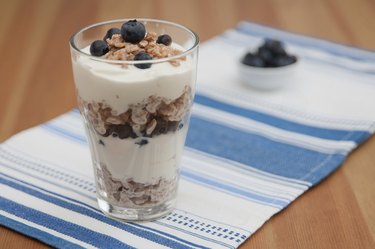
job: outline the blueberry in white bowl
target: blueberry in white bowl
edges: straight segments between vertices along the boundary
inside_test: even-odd
[[[241,78],[243,82],[257,89],[268,90],[280,88],[290,82],[298,64],[300,59],[296,56],[291,54],[286,51],[284,45],[281,41],[272,39],[265,39],[261,45],[253,51],[248,51],[240,58],[239,69]]]

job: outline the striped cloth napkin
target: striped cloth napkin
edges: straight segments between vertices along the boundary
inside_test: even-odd
[[[153,222],[125,223],[104,216],[97,208],[91,161],[79,113],[74,110],[51,121],[18,134],[0,145],[0,223],[8,227],[58,248],[236,248],[250,236],[273,215],[286,207],[301,194],[322,180],[340,166],[350,152],[374,133],[375,115],[375,53],[289,33],[243,21],[235,28],[203,44],[200,53],[198,87],[186,148],[183,158],[177,208],[169,215]],[[257,46],[265,36],[284,40],[290,53],[298,54],[302,59],[294,80],[285,88],[275,91],[257,91],[245,86],[240,82],[237,70],[238,59],[249,49]]]

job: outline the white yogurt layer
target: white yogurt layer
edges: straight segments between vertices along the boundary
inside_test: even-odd
[[[135,144],[142,138],[132,139],[124,139],[122,140],[117,137],[100,137],[103,144],[97,142],[98,136],[91,133],[91,140],[93,148],[97,153],[96,157],[101,161],[98,163],[104,163],[113,177],[120,180],[125,180],[132,177],[135,182],[155,184],[161,178],[171,179],[175,177],[178,172],[188,127],[185,125],[181,130],[171,133],[164,134],[147,139],[148,143],[144,145]]]
[[[149,69],[139,69],[132,65],[125,68],[120,65],[109,64],[96,61],[85,56],[81,56],[73,62],[74,77],[79,96],[84,100],[88,102],[105,102],[112,107],[113,110],[122,113],[128,109],[129,104],[134,104],[140,102],[150,96],[155,95],[171,99],[176,99],[182,94],[185,86],[188,85],[192,86],[192,83],[195,79],[195,74],[191,60],[181,61],[180,66],[174,66],[167,62],[153,64]],[[83,52],[89,53],[89,47],[86,47]]]

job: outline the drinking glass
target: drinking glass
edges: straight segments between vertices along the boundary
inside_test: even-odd
[[[125,220],[149,220],[158,218],[172,211],[176,204],[181,158],[189,125],[190,113],[194,97],[199,39],[195,33],[186,27],[168,21],[148,19],[137,19],[137,21],[143,23],[148,34],[160,35],[167,34],[172,38],[172,47],[183,52],[168,57],[149,60],[114,60],[104,56],[92,56],[89,51],[90,44],[96,40],[101,40],[109,29],[115,27],[120,28],[128,19],[97,23],[84,28],[73,35],[70,42],[72,64],[78,104],[83,121],[91,155],[95,178],[97,199],[100,208],[106,215]]]

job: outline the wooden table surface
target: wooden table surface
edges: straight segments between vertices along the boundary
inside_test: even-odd
[[[195,30],[203,41],[221,33],[241,20],[246,19],[291,31],[297,32],[352,45],[375,49],[375,0],[285,0],[201,1],[181,1],[67,0],[0,0],[0,59],[0,99],[0,142],[23,129],[37,125],[69,110],[76,105],[69,53],[68,40],[73,32],[93,22],[121,18],[142,17],[166,19],[183,24]],[[265,224],[262,228],[243,244],[241,248],[375,248],[375,138],[373,137],[353,153],[340,169],[322,183],[309,191]],[[0,226],[0,248],[48,248],[44,244]]]

